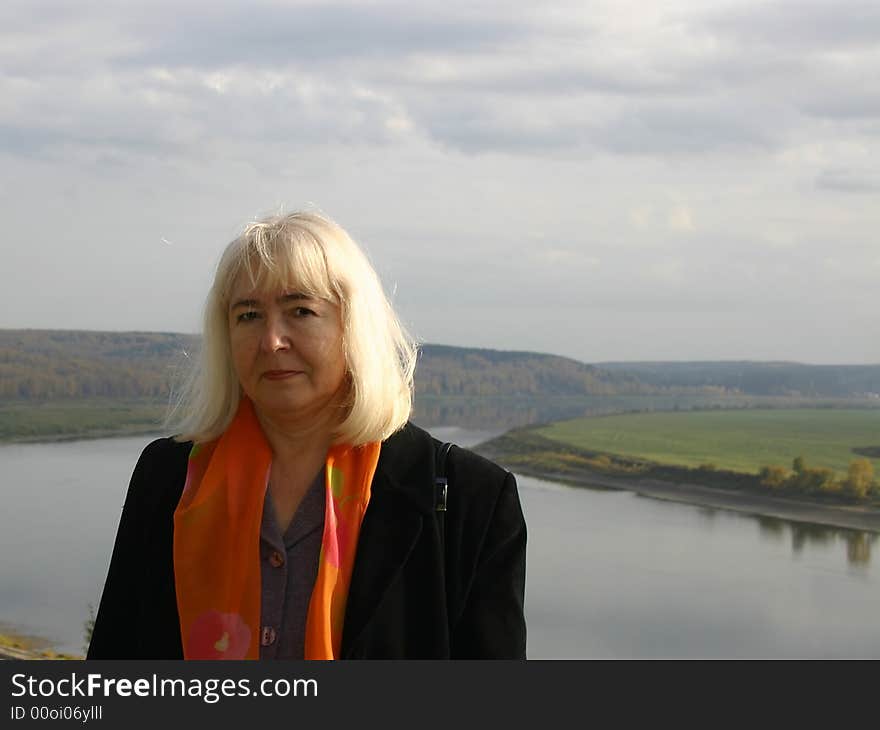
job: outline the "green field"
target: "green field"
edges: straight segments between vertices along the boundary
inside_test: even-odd
[[[0,402],[0,442],[19,441],[47,441],[77,438],[93,438],[159,432],[166,407],[164,403],[143,400],[123,401],[115,399],[93,398],[46,403],[18,402]]]
[[[839,476],[844,476],[850,461],[862,457],[851,450],[855,447],[880,447],[880,409],[852,410],[820,409],[765,410],[744,409],[735,411],[719,411],[631,414],[577,419],[559,422],[536,430],[538,434],[579,448],[644,459],[663,464],[697,467],[708,462],[721,469],[755,474],[762,466],[776,464],[789,467],[796,456],[804,456],[808,466],[824,466],[835,470]],[[872,458],[876,474],[880,472],[880,458]]]

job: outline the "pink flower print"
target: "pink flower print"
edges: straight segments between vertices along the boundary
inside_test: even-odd
[[[209,610],[198,617],[191,626],[188,645],[190,658],[197,659],[245,659],[250,645],[251,630],[238,613],[223,613],[213,610]]]

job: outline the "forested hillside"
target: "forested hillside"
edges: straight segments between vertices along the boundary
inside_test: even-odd
[[[427,344],[421,347],[416,376],[416,395],[429,396],[520,397],[678,395],[708,395],[731,394],[784,396],[880,398],[880,366],[813,366],[790,363],[609,363],[593,366],[569,358],[538,353],[467,348]],[[178,383],[199,345],[198,336],[169,333],[107,332],[52,330],[0,330],[0,401],[50,401],[79,398],[166,399],[173,385]]]
[[[711,386],[723,388],[729,392],[757,395],[815,397],[862,397],[880,399],[880,365],[808,365],[790,362],[776,362],[722,361],[718,362],[613,362],[601,363],[599,367],[617,373],[631,374],[647,385],[662,388]]]
[[[162,398],[168,395],[171,382],[186,362],[186,354],[191,353],[198,345],[198,337],[170,333],[102,332],[51,330],[0,330],[0,400],[52,400],[70,398],[110,397],[119,398]]]
[[[547,354],[466,348],[426,344],[421,349],[416,380],[416,394],[493,396],[508,395],[536,395],[547,396],[570,395],[623,395],[657,393],[657,388],[647,387],[636,378],[624,372],[611,372],[567,358]]]
[[[166,398],[172,385],[177,383],[199,345],[198,336],[162,333],[25,330],[0,330],[0,400],[46,400],[99,397],[134,398]],[[425,345],[421,348],[416,376],[416,392],[425,395],[505,396],[612,395],[657,392],[657,388],[646,388],[635,378],[624,373],[612,373],[566,358],[543,354]]]

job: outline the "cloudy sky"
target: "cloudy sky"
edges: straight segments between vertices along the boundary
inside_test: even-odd
[[[585,360],[781,359],[820,363],[880,363],[880,5],[874,0],[736,2],[626,0],[566,2],[188,2],[3,2],[0,6],[0,213],[3,221],[0,326],[196,332],[203,299],[220,252],[249,220],[279,211],[315,206],[341,223],[366,248],[409,329],[422,341],[557,353]]]

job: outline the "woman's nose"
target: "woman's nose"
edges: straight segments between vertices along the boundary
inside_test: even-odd
[[[282,350],[290,349],[290,344],[289,334],[286,329],[283,319],[279,317],[274,317],[270,315],[267,319],[262,341],[263,348],[268,352],[276,352]]]

